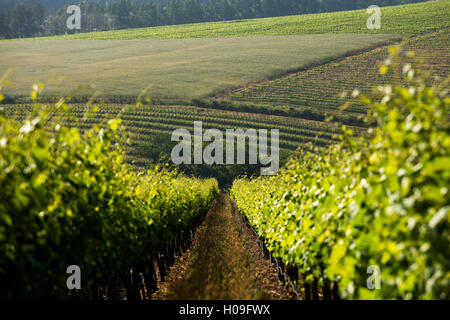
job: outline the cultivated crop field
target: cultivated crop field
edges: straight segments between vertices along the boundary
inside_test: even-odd
[[[193,121],[202,121],[203,129],[214,128],[222,130],[239,128],[246,129],[250,128],[273,129],[280,129],[280,148],[291,152],[309,143],[319,146],[327,146],[337,141],[337,137],[341,132],[331,123],[278,116],[217,110],[185,106],[153,106],[131,107],[120,115],[124,125],[132,140],[133,145],[150,139],[152,135],[160,133],[169,134],[179,127],[193,131]],[[127,106],[121,105],[108,105],[100,106],[92,118],[82,118],[86,110],[85,105],[71,105],[70,112],[62,115],[64,124],[81,128],[89,128],[107,118],[115,115]],[[23,120],[31,113],[32,109],[31,105],[6,105],[3,110],[8,117]],[[357,132],[361,129],[350,127]]]
[[[450,299],[450,101],[448,88],[450,77],[450,0],[441,0],[381,8],[381,30],[368,30],[366,10],[360,10],[86,33],[40,38],[0,40],[0,90],[0,299],[150,300],[159,299],[330,300],[353,299]],[[108,2],[100,17],[104,26],[121,18],[121,9],[128,1]],[[186,314],[173,308],[164,310],[170,318]],[[8,21],[19,21],[12,13],[29,10],[24,6],[8,15]],[[282,5],[277,1],[262,1],[254,5]],[[19,28],[0,35],[24,35]],[[171,1],[167,8],[168,15],[179,3]],[[328,10],[336,4],[318,0]],[[36,24],[36,35],[45,25]]]
[[[362,93],[369,94],[374,87],[385,84],[389,78],[380,74],[379,69],[380,65],[389,56],[387,47],[382,47],[364,53],[326,64],[270,81],[261,83],[245,90],[241,90],[227,97],[227,99],[240,105],[246,105],[251,108],[264,106],[273,110],[277,108],[287,110],[291,108],[298,110],[306,109],[323,112],[334,112],[348,100],[348,96],[342,96],[341,93],[345,91],[349,93],[356,88]],[[450,29],[446,29],[405,40],[403,47],[405,51],[414,51],[418,62],[427,62],[423,66],[423,71],[429,72],[430,81],[439,76],[441,80],[449,76],[450,64],[450,52],[448,47],[450,42]],[[365,114],[365,108],[360,105],[354,105],[344,110],[354,116]]]
[[[153,281],[147,272],[154,268],[150,261],[168,248],[176,241],[187,241],[187,236],[206,212],[218,189],[216,179],[204,180],[183,177],[175,172],[156,169],[137,174],[134,168],[125,163],[120,149],[115,148],[113,142],[119,123],[113,120],[100,134],[99,128],[92,129],[89,134],[80,134],[79,129],[62,127],[54,136],[40,126],[33,126],[28,132],[20,131],[18,122],[8,122],[0,115],[0,136],[8,135],[8,145],[0,149],[0,163],[10,168],[10,175],[5,179],[5,171],[1,170],[2,191],[0,195],[0,209],[3,214],[0,245],[2,249],[0,260],[2,266],[1,279],[4,286],[15,289],[0,293],[2,300],[17,295],[31,299],[45,298],[49,295],[65,294],[67,288],[53,285],[64,279],[67,266],[78,260],[88,280],[83,285],[88,289],[83,294],[98,298],[100,283],[111,286],[116,275],[123,272],[125,277],[131,277],[126,290],[128,297],[133,297],[131,276],[146,273],[146,282]],[[29,260],[42,259],[43,263],[33,265],[35,272],[28,276]],[[52,123],[41,107],[37,120]],[[32,178],[26,187],[21,173],[24,169]],[[19,192],[16,184],[21,184],[24,188]],[[103,270],[102,275],[97,272],[100,265]],[[17,275],[13,277],[6,277],[4,273]],[[53,264],[52,272],[48,272],[48,267]],[[13,224],[17,219],[23,223]],[[83,250],[74,250],[82,245]]]
[[[341,297],[363,299],[447,299],[449,282],[448,258],[449,234],[449,200],[447,188],[450,182],[450,156],[448,124],[449,98],[445,98],[446,88],[438,91],[421,86],[419,78],[409,78],[410,89],[398,87],[389,92],[390,85],[383,86],[384,98],[376,101],[366,100],[366,106],[379,124],[368,139],[358,140],[351,137],[326,151],[313,154],[305,152],[298,159],[291,161],[278,176],[235,180],[230,193],[242,212],[264,240],[268,250],[286,264],[286,272],[306,284],[299,292],[309,298],[317,295],[317,286],[323,287],[323,295],[329,298],[338,287]],[[382,280],[376,291],[367,284],[368,266],[379,268]]]
[[[156,100],[185,102],[195,98],[201,98],[231,88],[286,72],[340,57],[354,51],[363,50],[399,38],[394,35],[368,35],[340,34],[336,35],[272,36],[240,38],[156,40],[60,41],[0,42],[0,68],[4,70],[10,69],[14,72],[10,78],[13,85],[5,90],[5,94],[28,96],[31,83],[41,82],[47,84],[45,94],[59,93],[66,94],[80,85],[94,85],[105,96],[123,96],[136,97],[149,86],[148,96]]]
[[[123,30],[49,37],[45,38],[34,38],[35,40],[62,39],[73,40],[77,39],[90,40],[103,40],[160,39],[209,38],[230,37],[245,37],[259,35],[290,35],[313,34],[342,33],[378,33],[415,34],[434,30],[450,26],[448,15],[450,0],[442,0],[401,6],[385,7],[381,9],[383,20],[383,26],[381,30],[370,30],[366,28],[367,10],[359,10],[318,14],[297,15],[282,17],[193,24]]]

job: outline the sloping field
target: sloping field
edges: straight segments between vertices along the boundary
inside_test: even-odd
[[[202,121],[203,129],[215,128],[222,130],[237,128],[248,129],[280,129],[280,149],[290,151],[309,143],[319,146],[326,146],[335,142],[340,131],[336,129],[334,125],[330,123],[277,116],[207,109],[187,106],[143,106],[137,109],[133,108],[123,113],[121,117],[134,146],[150,141],[152,136],[160,134],[170,135],[176,128],[184,128],[192,132],[194,121]],[[75,117],[76,121],[67,116],[63,117],[63,123],[69,126],[75,125],[80,128],[87,128],[117,113],[123,109],[124,105],[111,105],[101,106],[93,118],[83,119],[86,109],[84,105],[72,105],[70,114]],[[5,105],[4,112],[7,116],[23,120],[31,111],[31,105]],[[129,155],[136,156],[135,150],[131,149],[127,150]],[[351,128],[357,132],[358,128]],[[166,139],[170,142],[170,136]]]
[[[366,21],[370,15],[364,10],[360,10],[314,14],[269,18],[207,23],[203,23],[123,30],[58,36],[46,38],[33,38],[36,39],[81,39],[85,40],[116,39],[167,39],[229,37],[264,35],[292,35],[330,33],[378,33],[415,34],[443,28],[450,27],[450,20],[447,15],[450,10],[450,0],[440,0],[422,3],[387,7],[381,9],[382,21],[381,30],[369,30],[366,26]]]
[[[292,70],[298,70],[312,64],[318,64],[357,51],[373,47],[394,39],[399,39],[397,35],[337,34],[331,35],[275,36],[263,36],[240,38],[157,40],[63,41],[14,41],[0,42],[0,70],[13,69],[14,73],[10,79],[13,85],[5,91],[6,94],[28,96],[32,83],[42,82],[48,86],[44,94],[59,93],[67,93],[78,85],[94,85],[105,95],[137,97],[144,89],[151,85],[148,95],[154,99],[175,102],[184,102],[216,93],[228,88],[237,87],[252,81],[256,81]],[[59,86],[47,84],[57,78],[64,78]]]
[[[237,105],[245,105],[249,107],[266,107],[270,109],[297,110],[307,110],[323,112],[334,112],[349,99],[339,96],[344,91],[351,92],[354,88],[368,95],[375,86],[385,84],[389,77],[378,74],[380,65],[388,56],[388,50],[386,46],[355,56],[349,57],[337,62],[332,62],[297,73],[271,81],[261,83],[245,90],[240,90],[226,98]],[[437,76],[441,79],[449,76],[450,64],[450,29],[445,29],[407,40],[404,44],[404,51],[414,51],[416,55],[415,59],[419,62],[423,63],[422,68],[428,72],[431,80]],[[356,115],[366,113],[363,107],[356,105],[345,110],[351,114]]]

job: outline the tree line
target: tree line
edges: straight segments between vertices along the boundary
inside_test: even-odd
[[[374,2],[373,0],[172,0],[165,2],[158,0],[141,1],[135,0],[112,0],[108,2],[84,1],[79,3],[81,10],[81,29],[76,31],[67,30],[66,23],[68,16],[66,12],[68,4],[53,13],[40,3],[34,4],[18,4],[13,9],[0,11],[0,38],[19,38],[35,36],[46,36],[77,32],[86,32],[180,24],[268,17],[347,10],[366,8]],[[424,0],[377,0],[377,5],[382,6],[393,5],[416,2],[420,2]]]

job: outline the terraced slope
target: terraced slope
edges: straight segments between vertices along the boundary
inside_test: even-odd
[[[334,112],[348,99],[341,96],[342,92],[357,89],[364,93],[369,93],[373,87],[383,84],[388,80],[387,76],[380,75],[379,66],[388,56],[388,47],[381,47],[365,53],[343,59],[343,60],[322,65],[302,72],[296,73],[274,80],[261,83],[247,89],[242,89],[220,99],[224,99],[239,105],[244,105],[250,108],[265,107],[272,109],[281,109],[288,112],[292,110],[318,112]],[[405,52],[411,50],[415,52],[417,61],[424,63],[423,68],[428,72],[431,80],[437,76],[442,79],[449,76],[450,70],[450,29],[444,29],[439,31],[412,38],[405,41],[404,48]],[[353,115],[364,114],[365,110],[357,105],[349,108],[345,111]]]
[[[236,37],[262,35],[291,35],[329,33],[378,33],[415,34],[443,28],[450,27],[448,16],[450,9],[450,0],[440,0],[408,5],[386,7],[382,8],[382,25],[380,30],[369,30],[366,26],[366,21],[370,15],[364,10],[348,11],[269,18],[219,22],[191,24],[112,31],[80,34],[57,36],[45,38],[33,38],[36,39],[68,39],[73,40],[78,39],[89,40],[168,39],[199,38]]]

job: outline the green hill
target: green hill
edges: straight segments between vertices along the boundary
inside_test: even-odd
[[[293,115],[297,112],[316,114],[317,113],[336,112],[349,98],[341,95],[343,91],[351,92],[354,88],[365,94],[370,94],[374,86],[383,85],[389,81],[388,77],[379,74],[379,65],[389,56],[387,46],[378,48],[364,53],[321,65],[313,68],[269,81],[260,83],[247,89],[241,89],[225,96],[218,97],[219,101],[228,100],[239,108],[244,107],[257,110],[264,108],[271,110],[283,110],[288,114]],[[448,48],[450,41],[450,28],[408,39],[403,45],[404,50],[414,51],[418,62],[423,61],[427,63],[421,67],[430,73],[428,79],[444,79],[449,76],[450,64],[450,54]],[[365,108],[361,105],[355,105],[346,109],[345,113],[349,116],[357,116],[365,113]]]
[[[332,33],[378,33],[415,34],[443,28],[450,27],[450,20],[447,15],[450,10],[450,0],[441,0],[421,3],[387,7],[381,8],[382,17],[380,30],[369,30],[365,24],[370,15],[364,10],[359,10],[279,17],[193,24],[133,29],[49,37],[45,38],[32,38],[36,40],[48,39],[69,40],[81,39],[88,40],[96,40],[119,39],[123,40],[140,39],[171,39],[194,38],[238,37],[261,35],[294,35]]]
[[[10,78],[13,85],[5,90],[6,95],[28,96],[31,84],[41,82],[47,86],[43,94],[67,94],[79,85],[95,85],[96,89],[101,91],[102,96],[113,96],[128,97],[131,102],[146,88],[150,86],[148,94],[153,100],[168,103],[187,103],[191,100],[203,98],[230,88],[240,87],[245,84],[306,67],[312,64],[318,64],[344,56],[356,51],[365,50],[399,38],[395,35],[338,34],[336,35],[260,36],[242,38],[147,40],[100,40],[0,42],[0,69],[14,71]]]

